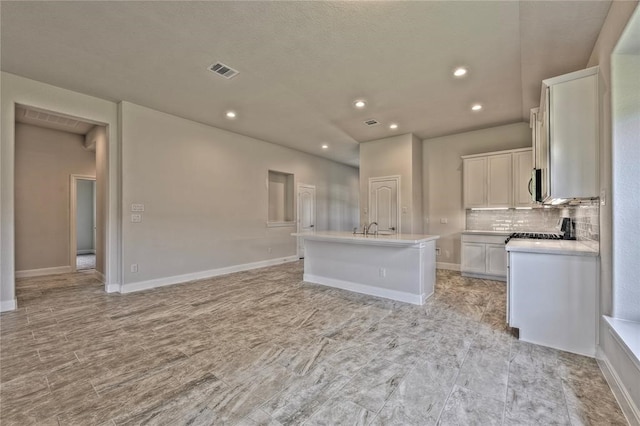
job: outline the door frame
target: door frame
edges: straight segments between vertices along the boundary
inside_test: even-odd
[[[69,259],[71,272],[76,272],[77,240],[77,183],[81,180],[87,180],[96,182],[96,176],[83,175],[77,174],[70,174],[70,212],[69,216],[70,220],[69,245]],[[95,200],[95,191],[94,194],[94,216],[96,207]],[[94,222],[94,236],[95,234],[95,228],[96,224]],[[95,245],[95,239],[94,241],[94,247]]]
[[[372,189],[372,184],[376,182],[389,181],[396,181],[397,187],[396,206],[397,228],[396,233],[401,234],[402,225],[401,214],[401,175],[389,175],[391,176],[371,177],[368,180],[368,190],[367,194],[368,200],[367,221],[370,222],[371,219],[372,201],[371,193]]]
[[[105,292],[119,291],[122,278],[121,218],[119,214],[121,195],[119,170],[120,166],[119,125],[118,115],[122,108],[122,103],[116,103],[42,83],[12,74],[2,73],[2,92],[0,98],[0,106],[3,112],[0,116],[0,149],[3,153],[0,168],[0,196],[1,200],[0,217],[0,295],[0,312],[16,310],[18,306],[16,297],[15,274],[15,205],[14,201],[15,183],[15,105],[22,105],[46,111],[52,111],[106,127],[106,145],[104,162],[105,178],[103,184],[105,192],[104,222],[105,226],[104,255],[104,274],[100,277],[104,282]]]
[[[314,222],[316,222],[317,214],[316,191],[316,186],[310,184],[298,183],[296,187],[296,230],[299,234],[301,231],[301,211],[300,192],[302,188],[314,189],[313,190],[314,197],[313,202],[313,212]],[[296,253],[299,259],[301,254],[300,251],[300,237],[297,237],[296,246]],[[315,223],[314,225],[314,231],[315,229]]]

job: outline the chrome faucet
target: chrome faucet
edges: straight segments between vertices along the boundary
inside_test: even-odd
[[[377,222],[373,221],[375,222],[371,222],[367,227],[365,224],[365,232],[364,230],[365,235],[367,235],[371,233],[370,230],[371,226],[375,225],[376,226],[376,230],[374,235],[377,235],[378,230],[378,226]]]

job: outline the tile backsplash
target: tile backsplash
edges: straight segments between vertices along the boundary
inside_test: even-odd
[[[568,206],[561,209],[561,215],[564,217],[571,217],[575,222],[577,240],[599,242],[599,200],[594,200],[594,201],[576,206]]]
[[[519,210],[512,209],[506,210],[466,210],[466,229],[471,230],[518,232],[534,231],[549,232],[556,231],[558,221],[561,216],[560,209],[551,208],[553,209],[541,209]]]
[[[599,204],[596,200],[573,206],[561,206],[548,208],[496,210],[466,210],[466,230],[473,230],[515,232],[537,231],[542,232],[559,232],[558,222],[563,217],[569,217],[575,220],[577,240],[599,242]]]

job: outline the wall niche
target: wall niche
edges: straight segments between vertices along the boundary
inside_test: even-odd
[[[270,170],[268,172],[268,226],[288,226],[294,224],[294,174]]]

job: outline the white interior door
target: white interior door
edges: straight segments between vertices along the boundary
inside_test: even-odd
[[[299,184],[297,196],[298,203],[297,214],[297,228],[298,232],[310,232],[315,230],[315,215],[316,193],[315,185]],[[302,238],[298,238],[297,246],[299,259],[304,257],[304,241]]]
[[[399,177],[370,178],[369,182],[369,191],[370,195],[369,204],[369,222],[376,222],[378,225],[378,232],[398,233],[400,229],[398,206],[400,205],[398,197]]]

